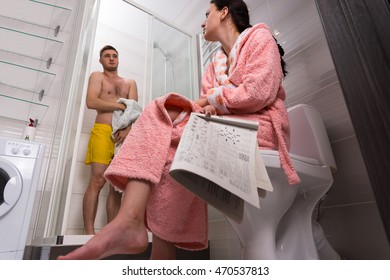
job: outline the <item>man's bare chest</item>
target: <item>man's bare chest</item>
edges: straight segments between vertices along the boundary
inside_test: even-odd
[[[114,98],[119,98],[121,97],[126,98],[128,97],[129,87],[128,83],[124,82],[120,82],[104,81],[102,85],[101,98],[105,97],[109,99]]]

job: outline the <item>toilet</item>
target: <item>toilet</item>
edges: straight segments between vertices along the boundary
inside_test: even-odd
[[[315,108],[304,104],[300,104],[288,109],[291,133],[290,140],[290,154],[291,160],[301,180],[299,185],[290,186],[284,172],[280,165],[278,152],[271,150],[260,150],[261,154],[274,190],[261,195],[263,192],[259,190],[260,200],[260,209],[245,202],[242,220],[238,222],[226,216],[229,223],[237,234],[241,244],[241,259],[262,259],[275,260],[279,259],[290,260],[319,259],[319,251],[318,244],[325,244],[330,248],[321,248],[322,251],[331,251],[327,255],[337,259],[338,255],[327,242],[318,242],[319,239],[326,240],[320,225],[312,220],[313,211],[320,199],[326,194],[333,182],[332,173],[336,171],[336,165],[326,130],[320,114]],[[313,230],[317,231],[313,237]]]

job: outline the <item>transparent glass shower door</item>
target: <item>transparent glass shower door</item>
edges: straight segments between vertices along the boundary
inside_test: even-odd
[[[190,99],[194,99],[193,72],[191,46],[191,36],[190,36],[175,28],[153,17],[152,33],[151,36],[153,51],[152,49],[151,78],[151,100],[170,92],[175,92],[183,95]]]

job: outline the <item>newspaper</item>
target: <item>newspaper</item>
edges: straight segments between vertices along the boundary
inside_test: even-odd
[[[256,207],[260,208],[258,188],[271,192],[273,189],[260,154],[258,150],[257,139],[258,122],[215,116],[208,117],[198,113],[191,113],[190,119],[185,128],[170,169],[170,176],[205,201],[231,218],[238,220],[242,219],[244,200]]]

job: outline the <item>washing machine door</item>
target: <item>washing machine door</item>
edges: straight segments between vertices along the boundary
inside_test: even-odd
[[[23,187],[23,183],[20,172],[18,170],[15,165],[6,159],[0,157],[0,218],[5,215],[9,211],[10,211],[17,202],[22,192]]]

